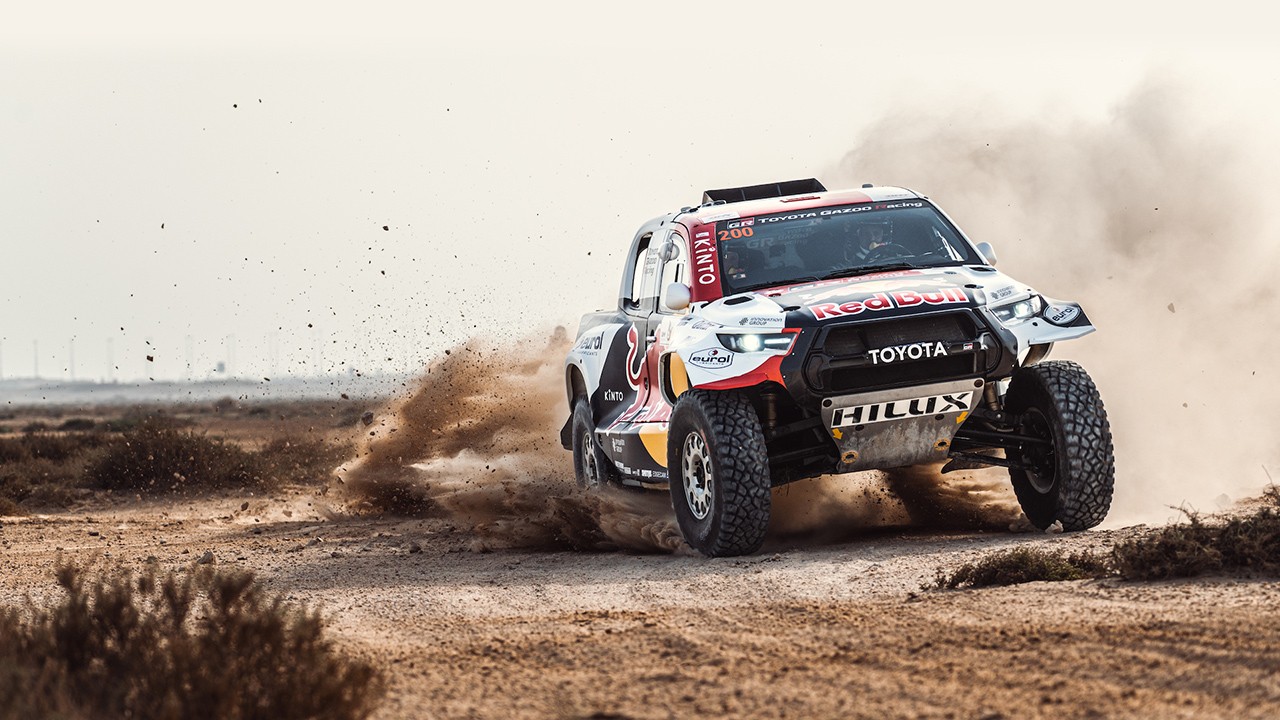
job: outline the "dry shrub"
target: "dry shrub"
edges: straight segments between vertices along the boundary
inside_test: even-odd
[[[1248,516],[1207,523],[1195,513],[1187,512],[1187,522],[1161,528],[1145,536],[1120,543],[1113,549],[1112,562],[1116,571],[1124,578],[1138,580],[1155,580],[1224,572],[1248,572],[1272,576],[1280,575],[1280,493],[1273,485],[1266,492],[1267,505]]]
[[[69,418],[61,423],[57,430],[69,432],[82,432],[94,430],[96,427],[96,423],[93,419],[87,418]]]
[[[19,516],[26,515],[26,511],[14,501],[0,494],[0,517],[11,516]]]
[[[949,573],[939,568],[935,581],[925,588],[947,589],[1004,585],[1035,581],[1075,580],[1116,575],[1128,580],[1158,580],[1218,573],[1252,573],[1265,576],[1280,576],[1280,489],[1271,485],[1264,493],[1264,506],[1247,516],[1207,521],[1194,512],[1186,511],[1187,522],[1166,526],[1117,544],[1108,556],[1100,557],[1088,552],[1067,555],[1061,552],[1024,547],[992,554]]]
[[[102,457],[88,467],[85,477],[99,488],[156,491],[174,491],[252,486],[261,484],[265,474],[261,458],[231,443],[174,428],[167,424],[148,421],[127,432],[109,447]]]
[[[118,417],[101,422],[96,428],[103,431],[117,433],[125,433],[145,427],[163,426],[175,429],[194,426],[195,422],[188,418],[178,417],[162,407],[140,405],[132,407],[127,410]]]
[[[175,718],[364,718],[374,710],[384,691],[383,678],[370,664],[339,655],[324,635],[320,613],[270,597],[249,573],[206,570],[181,577],[171,574],[159,579],[152,571],[137,577],[117,572],[88,581],[75,567],[61,567],[57,578],[67,595],[52,608],[0,609],[0,718],[89,718],[94,717]]]
[[[953,589],[961,587],[1001,586],[1038,581],[1055,581],[1076,580],[1103,576],[1109,573],[1107,561],[1089,552],[1066,554],[1060,551],[1028,547],[1020,547],[991,554],[971,563],[967,563],[949,574],[939,569],[933,584],[925,587],[944,589]]]
[[[80,493],[78,489],[82,481],[85,459],[59,463],[41,458],[37,458],[0,464],[0,496],[10,501],[23,503],[33,507],[66,506]]]
[[[77,496],[77,489],[82,485],[84,469],[109,441],[108,437],[98,433],[57,435],[44,433],[29,433],[18,437],[0,438],[0,497],[8,501],[36,506],[66,506]]]
[[[0,464],[23,461],[31,457],[30,450],[25,440],[25,436],[18,437],[0,437]]]
[[[32,459],[43,459],[55,462],[62,462],[73,458],[88,450],[102,446],[108,442],[108,438],[102,434],[90,433],[55,434],[44,432],[31,432],[15,437],[0,438],[0,463],[19,462]]]
[[[54,433],[38,432],[0,439],[0,498],[30,506],[66,506],[96,489],[142,491],[150,493],[184,492],[262,486],[269,482],[303,483],[328,479],[334,466],[352,454],[351,444],[331,443],[312,438],[292,436],[275,439],[257,452],[246,451],[234,443],[197,434],[169,416],[134,414],[122,425],[128,429],[117,435],[103,424],[88,432]]]
[[[273,440],[257,452],[267,473],[277,482],[296,483],[323,480],[331,476],[334,468],[353,453],[353,446],[348,443],[331,443],[320,439],[295,436],[284,436]]]
[[[224,396],[215,401],[212,405],[212,409],[217,413],[229,412],[238,408],[239,404],[237,400],[229,396]]]

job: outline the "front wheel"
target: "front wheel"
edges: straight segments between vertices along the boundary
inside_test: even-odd
[[[1018,433],[1029,438],[1016,453],[1023,468],[1010,468],[1011,480],[1021,507],[1033,525],[1045,530],[1058,520],[1066,532],[1091,528],[1102,522],[1108,512],[1114,488],[1114,451],[1109,422],[1096,386],[1082,367],[1070,361],[1050,361],[1024,367],[1015,372],[1006,396],[1005,409],[1019,418]]]
[[[770,481],[767,450],[758,415],[748,399],[740,393],[693,390],[681,394],[670,419],[667,454],[670,494],[677,521],[687,543],[701,553],[712,557],[742,555],[754,552],[762,545],[770,514]]]

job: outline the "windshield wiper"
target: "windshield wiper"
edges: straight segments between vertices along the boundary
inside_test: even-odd
[[[819,278],[822,280],[845,277],[849,277],[880,272],[899,270],[919,269],[922,267],[909,262],[896,262],[873,265],[863,266],[853,268],[848,268],[829,273]]]

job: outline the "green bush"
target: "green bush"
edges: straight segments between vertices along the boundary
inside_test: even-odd
[[[380,674],[369,664],[341,656],[324,636],[321,615],[268,595],[250,574],[202,569],[200,573],[160,578],[150,571],[135,579],[127,573],[112,573],[87,582],[79,570],[62,566],[56,577],[67,595],[50,609],[28,605],[25,612],[0,607],[0,718],[77,718],[128,717],[144,719],[364,718],[373,711],[385,688]]]

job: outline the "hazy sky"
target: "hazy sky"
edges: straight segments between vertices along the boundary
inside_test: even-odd
[[[0,375],[45,377],[69,377],[72,341],[78,378],[183,377],[189,352],[197,378],[228,356],[227,338],[234,335],[234,369],[249,376],[342,368],[406,370],[475,331],[508,333],[546,322],[573,323],[583,311],[611,304],[626,243],[643,220],[697,200],[704,188],[831,174],[841,158],[886,117],[947,116],[964,108],[1065,122],[1102,119],[1137,84],[1153,74],[1174,80],[1211,112],[1252,119],[1258,151],[1276,153],[1280,60],[1274,18],[1244,4],[1069,3],[1050,13],[1027,3],[637,3],[625,12],[608,3],[470,3],[437,12],[420,3],[222,3],[196,11],[170,2],[64,3],[5,9],[0,41]],[[839,178],[907,184],[912,178]]]

